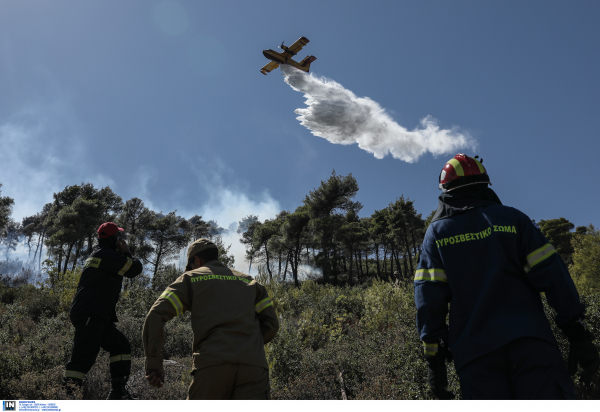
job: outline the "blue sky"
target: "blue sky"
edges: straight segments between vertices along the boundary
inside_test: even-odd
[[[357,199],[363,203],[362,217],[403,195],[415,200],[416,209],[425,216],[437,206],[439,170],[455,152],[437,156],[427,153],[411,164],[388,156],[380,160],[355,145],[338,145],[313,135],[297,121],[294,110],[305,107],[303,95],[285,83],[279,69],[264,77],[258,70],[267,62],[261,51],[305,36],[311,41],[298,56],[316,55],[311,72],[339,83],[359,97],[374,99],[400,126],[412,131],[430,114],[441,128],[458,130],[476,141],[476,150],[465,148],[466,154],[482,156],[499,198],[537,220],[565,217],[577,225],[600,224],[595,170],[600,145],[597,122],[600,112],[599,2],[501,1],[299,1],[208,2],[194,1],[106,1],[100,2],[19,0],[0,2],[0,151],[2,195],[15,198],[14,219],[37,212],[60,189],[83,181],[110,186],[126,200],[137,195],[156,211],[177,211],[186,218],[198,213],[225,226],[251,212],[267,219],[281,209],[295,210],[306,194],[335,170],[339,174],[353,173],[360,187]]]

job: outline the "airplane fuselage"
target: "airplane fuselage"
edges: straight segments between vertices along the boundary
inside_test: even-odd
[[[281,65],[286,64],[290,65],[300,70],[307,72],[309,71],[309,65],[302,64],[297,62],[290,57],[271,49],[263,50],[263,55],[268,59],[272,61]],[[313,58],[312,61],[317,58]]]
[[[267,49],[269,50],[263,50],[263,54],[266,58],[275,62],[279,64],[287,64],[288,60],[288,58],[284,55],[283,54],[271,49]]]

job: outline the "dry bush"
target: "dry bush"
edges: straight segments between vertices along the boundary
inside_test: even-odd
[[[341,288],[307,281],[299,288],[280,283],[269,284],[270,293],[280,316],[281,329],[273,341],[265,347],[269,365],[273,399],[413,399],[432,399],[427,382],[427,369],[415,324],[415,310],[411,288],[372,280],[371,285]],[[66,393],[62,386],[62,374],[71,354],[74,330],[66,313],[60,311],[57,302],[48,292],[25,285],[18,288],[0,287],[0,397],[7,399],[65,399]],[[158,293],[141,284],[132,284],[120,301],[117,310],[120,320],[117,326],[131,342],[133,359],[129,386],[132,393],[142,399],[185,399],[190,383],[192,334],[189,315],[177,317],[167,324],[164,352],[166,377],[165,387],[158,389],[150,387],[144,379],[145,374],[141,333],[146,312]],[[109,355],[102,350],[93,368],[88,374],[82,391],[73,395],[75,399],[105,399],[110,391]],[[594,343],[600,348],[600,294],[581,296],[588,306],[587,321],[596,339]],[[600,373],[592,385],[585,387],[575,378],[577,394],[580,399],[600,399]],[[545,302],[546,312],[564,358],[568,357],[568,343],[553,321],[555,315]],[[456,394],[460,394],[458,378],[452,364],[448,368],[449,389]]]
[[[72,396],[68,396],[62,382],[62,378],[64,370],[64,366],[57,366],[44,372],[39,373],[31,372],[27,372],[18,379],[13,379],[10,384],[10,388],[15,399],[36,399],[51,400],[74,399],[82,399],[82,391],[76,387]]]
[[[131,373],[127,387],[131,394],[143,400],[176,400],[186,399],[188,388],[191,382],[191,359],[187,358],[168,361],[165,361],[165,383],[163,387],[159,389],[151,387],[145,379],[144,358],[133,358]],[[86,376],[84,383],[83,399],[92,399],[97,400],[106,399],[110,390],[110,381],[109,358],[107,353],[103,353],[97,360],[95,365]]]
[[[141,359],[136,359],[132,366],[132,372],[128,385],[130,389],[139,399],[148,400],[179,400],[186,399],[189,386],[192,380],[191,371],[191,358],[184,358],[173,360],[164,361],[165,377],[164,387],[160,388],[154,388],[149,385],[145,379],[144,361],[142,357]]]
[[[9,386],[14,399],[33,399],[56,400],[70,399],[105,400],[110,390],[109,354],[103,353],[98,358],[96,363],[87,375],[82,389],[75,389],[73,396],[68,396],[63,384],[63,378],[64,366],[57,366],[42,373],[27,372],[17,379],[13,379]],[[165,361],[165,385],[161,389],[152,388],[145,379],[144,361],[142,357],[132,360],[132,369],[128,385],[128,390],[140,399],[147,400],[177,400],[186,399],[189,385],[191,384],[191,359],[183,359]]]

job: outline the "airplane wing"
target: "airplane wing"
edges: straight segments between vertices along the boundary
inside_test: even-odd
[[[273,61],[271,61],[265,65],[261,70],[261,73],[265,74],[265,75],[280,66],[279,65],[279,64]]]
[[[284,51],[284,53],[287,52],[293,55],[297,54],[309,41],[306,37],[301,37]]]

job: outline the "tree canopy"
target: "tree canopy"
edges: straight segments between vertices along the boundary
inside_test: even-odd
[[[423,215],[418,212],[414,200],[402,195],[369,215],[361,215],[362,205],[355,198],[359,190],[358,181],[351,175],[338,175],[334,170],[329,177],[308,193],[294,211],[282,210],[274,217],[261,220],[258,215],[248,214],[236,222],[224,222],[228,229],[198,214],[187,219],[173,211],[166,213],[149,209],[141,199],[135,197],[125,201],[109,187],[98,188],[88,182],[69,186],[53,195],[53,199],[34,215],[24,217],[20,223],[10,218],[14,200],[8,197],[0,197],[0,222],[2,255],[7,264],[20,243],[26,248],[28,263],[40,271],[45,251],[57,276],[65,276],[67,272],[74,273],[97,244],[97,229],[103,222],[112,221],[124,229],[131,252],[143,261],[147,275],[171,279],[179,269],[175,266],[189,244],[201,237],[211,238],[218,245],[221,260],[230,267],[236,263],[226,238],[235,237],[246,248],[245,257],[249,272],[257,267],[271,280],[291,281],[297,287],[302,279],[317,279],[322,283],[354,285],[372,277],[397,281],[410,281],[418,264],[418,250],[435,211]],[[599,232],[592,225],[576,227],[565,217],[538,221],[542,231],[568,265],[581,288],[595,288],[600,268],[595,264],[600,261]]]

